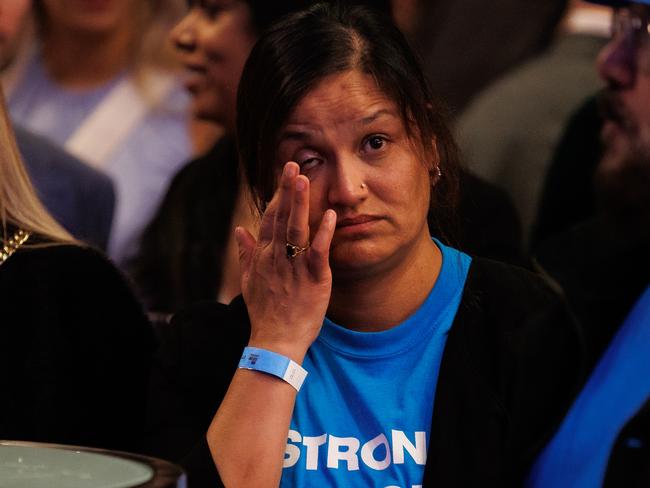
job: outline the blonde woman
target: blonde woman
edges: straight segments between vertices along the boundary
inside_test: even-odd
[[[0,93],[0,330],[0,357],[2,361],[0,416],[0,438],[61,443],[133,450],[138,448],[144,410],[144,395],[152,343],[152,333],[145,317],[124,279],[108,260],[92,249],[78,244],[47,212],[37,198],[20,158],[2,98]]]
[[[176,76],[176,67],[166,34],[183,12],[183,0],[112,0],[98,3],[73,0],[33,0],[34,35],[26,41],[3,78],[13,121],[34,132],[48,137],[74,155],[107,173],[115,182],[117,199],[108,249],[109,255],[121,266],[136,252],[141,231],[151,218],[171,178],[194,152],[189,128],[188,99]]]

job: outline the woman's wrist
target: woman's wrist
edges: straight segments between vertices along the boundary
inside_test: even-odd
[[[239,368],[262,372],[280,378],[293,387],[298,393],[307,375],[307,371],[294,361],[284,355],[265,349],[248,346],[244,349],[238,366]]]
[[[295,343],[291,343],[266,340],[251,337],[248,344],[248,347],[253,347],[273,352],[285,356],[301,366],[309,346],[299,345]]]

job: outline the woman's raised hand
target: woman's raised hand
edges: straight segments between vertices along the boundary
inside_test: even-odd
[[[331,210],[326,211],[310,245],[309,212],[309,180],[299,173],[298,164],[290,162],[285,165],[279,186],[263,217],[258,241],[244,228],[235,229],[239,248],[242,290],[251,322],[250,346],[266,349],[286,356],[301,364],[308,349],[319,334],[331,295],[332,279],[329,263],[329,248],[335,230],[336,214]],[[297,393],[294,387],[276,377],[239,368],[235,374],[207,434],[208,443],[224,486],[279,486],[288,431]]]
[[[309,213],[309,179],[303,175],[299,175],[299,165],[290,161],[284,167],[279,186],[262,219],[258,241],[242,227],[236,229],[236,236],[239,248],[242,292],[246,303],[251,323],[251,336],[249,345],[274,351],[301,363],[306,352],[318,335],[330,300],[332,278],[329,263],[329,248],[335,230],[336,214],[331,208],[324,213],[318,229],[310,244]]]

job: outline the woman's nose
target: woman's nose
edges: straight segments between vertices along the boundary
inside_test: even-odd
[[[196,47],[195,19],[193,11],[189,11],[181,21],[170,31],[170,39],[177,50],[184,52],[192,52]]]
[[[353,156],[349,156],[335,165],[331,174],[329,185],[328,198],[330,206],[335,207],[354,207],[363,201],[367,198],[369,189],[364,177],[364,172],[359,161]]]

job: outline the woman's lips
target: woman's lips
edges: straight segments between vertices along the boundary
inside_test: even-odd
[[[78,9],[84,9],[91,12],[102,12],[106,10],[112,6],[112,0],[78,0],[76,7]]]
[[[188,68],[183,78],[184,86],[189,92],[193,94],[200,90],[205,83],[206,78],[205,74],[202,70],[196,69]]]
[[[190,94],[194,95],[199,92],[202,84],[200,80],[192,79],[186,79],[184,83],[185,88]]]
[[[337,220],[336,231],[337,234],[344,234],[359,233],[367,231],[382,219],[380,217],[368,215],[361,215]]]

